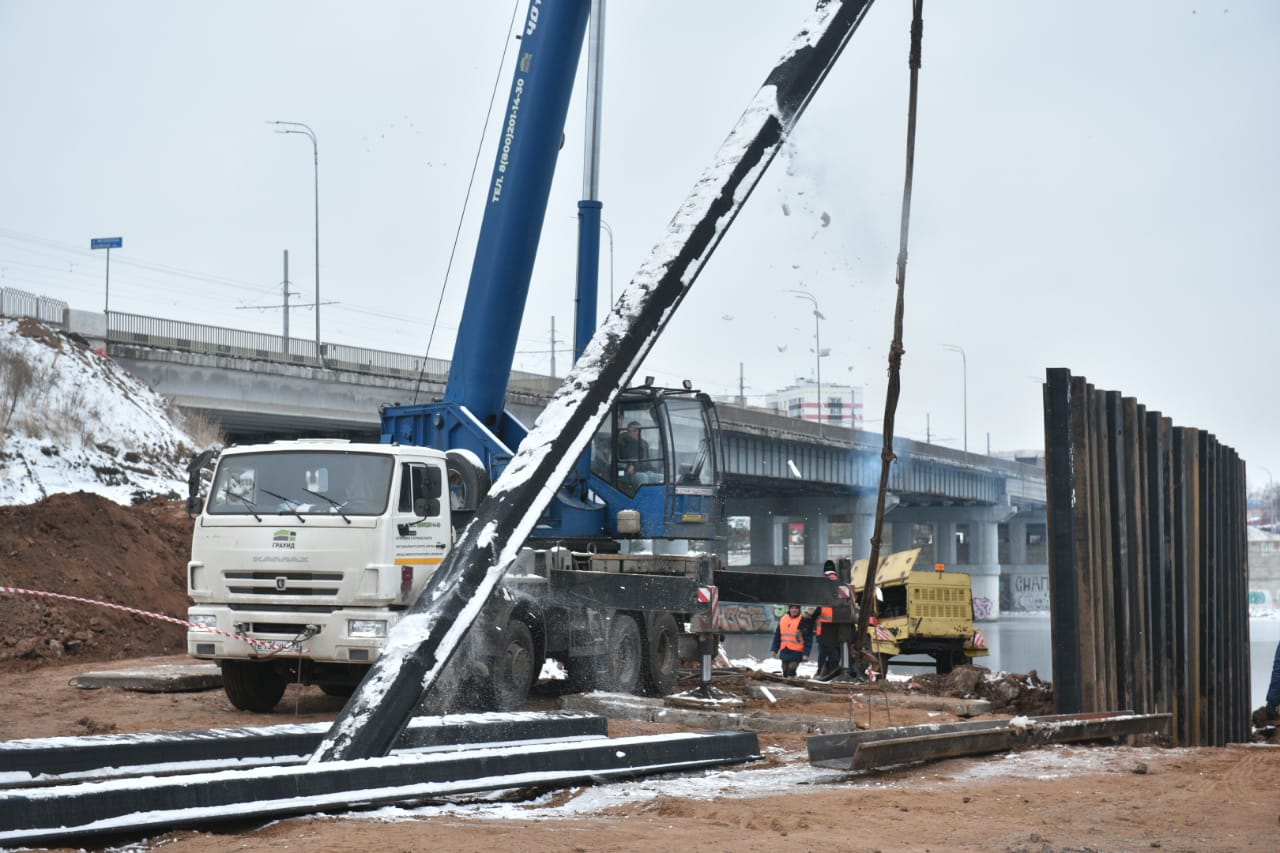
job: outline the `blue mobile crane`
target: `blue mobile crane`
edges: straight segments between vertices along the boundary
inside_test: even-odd
[[[561,487],[526,543],[533,549],[564,548],[573,553],[572,564],[581,570],[571,586],[587,596],[583,578],[607,574],[597,586],[619,587],[615,566],[653,582],[626,595],[600,589],[590,597],[622,607],[586,614],[538,601],[515,608],[535,640],[534,658],[548,649],[566,658],[573,680],[590,685],[667,692],[674,686],[678,630],[684,615],[664,610],[686,594],[687,582],[673,595],[653,595],[666,579],[696,575],[698,563],[675,561],[662,552],[685,550],[680,543],[713,540],[721,535],[718,423],[712,401],[686,384],[678,389],[642,385],[626,389],[596,433],[584,461]],[[530,3],[509,94],[444,397],[428,403],[384,407],[381,441],[438,448],[447,453],[449,495],[455,526],[465,524],[524,439],[529,429],[503,406],[589,12],[587,0],[542,0]],[[575,353],[581,352],[595,329],[600,202],[588,198],[580,203],[580,242]],[[568,637],[555,638],[561,620],[595,622],[592,641],[577,649]],[[641,539],[647,554],[628,554]],[[612,669],[599,658],[612,657]]]
[[[547,657],[560,660],[575,686],[667,694],[675,687],[678,661],[701,656],[703,686],[708,688],[715,645],[717,587],[725,600],[839,604],[837,587],[825,578],[729,573],[712,547],[689,546],[716,538],[722,516],[718,424],[710,399],[690,388],[624,387],[865,13],[870,0],[822,0],[726,143],[698,198],[672,219],[671,232],[593,336],[600,203],[581,201],[576,368],[531,431],[502,407],[588,14],[588,0],[530,0],[449,377],[442,400],[383,408],[381,444],[304,441],[223,450],[197,521],[189,570],[189,653],[220,662],[227,696],[240,709],[270,710],[289,682],[314,683],[333,693],[356,692],[314,760],[375,754],[386,749],[423,694],[496,708],[519,707]]]

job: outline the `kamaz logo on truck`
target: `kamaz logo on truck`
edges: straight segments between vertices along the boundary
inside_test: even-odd
[[[296,532],[291,530],[283,529],[273,532],[272,543],[272,547],[279,549],[291,549],[295,548],[296,536]]]

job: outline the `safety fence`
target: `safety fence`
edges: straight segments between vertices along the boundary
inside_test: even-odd
[[[415,380],[421,377],[424,382],[443,385],[448,376],[450,361],[366,348],[326,343],[320,345],[323,363],[317,358],[317,346],[314,340],[240,330],[111,311],[107,321],[108,344],[125,344],[264,361]],[[513,389],[549,394],[559,386],[560,380],[544,376],[513,371],[510,382]]]
[[[0,288],[0,315],[11,317],[32,317],[49,324],[60,325],[64,323],[68,307],[65,302],[33,294],[13,288]]]
[[[1100,390],[1063,368],[1048,369],[1044,401],[1047,472],[1050,594],[1055,695],[1059,713],[1124,709],[1142,713],[1172,713],[1174,738],[1181,745],[1221,745],[1248,739],[1250,691],[1245,464],[1234,451],[1203,430],[1173,425],[1172,420],[1115,391]]]
[[[262,333],[120,312],[106,312],[106,343],[139,346],[361,373],[387,377],[418,380],[441,387],[448,378],[450,360],[321,342],[319,348],[323,363],[317,356],[317,342],[311,339]],[[31,317],[53,326],[93,336],[93,330],[78,328],[67,303],[12,288],[0,288],[0,315],[12,317]],[[551,395],[559,386],[562,380],[540,374],[512,371],[510,379],[511,389],[541,395]],[[102,333],[100,325],[96,333],[100,337]]]

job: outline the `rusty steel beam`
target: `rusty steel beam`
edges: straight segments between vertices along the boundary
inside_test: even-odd
[[[936,760],[1029,748],[1051,743],[1082,742],[1134,735],[1166,733],[1170,719],[1168,714],[1144,715],[1104,712],[928,726],[908,727],[894,730],[895,736],[878,736],[873,732],[852,733],[842,741],[831,735],[810,738],[810,760],[813,765],[846,771],[856,771],[907,763]]]

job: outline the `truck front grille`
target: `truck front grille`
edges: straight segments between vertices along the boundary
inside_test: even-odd
[[[235,595],[288,596],[308,597],[323,596],[335,597],[339,594],[343,575],[339,572],[316,572],[296,571],[274,572],[230,570],[223,574],[228,591]]]

